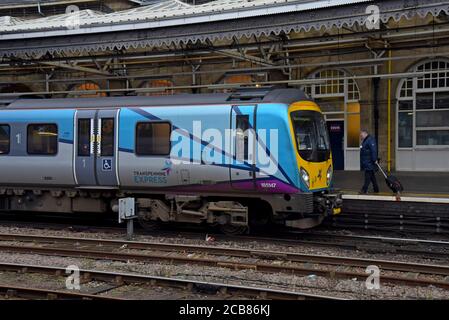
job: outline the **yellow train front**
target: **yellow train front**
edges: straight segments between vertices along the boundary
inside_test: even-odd
[[[256,192],[254,196],[263,201],[265,205],[252,201],[248,202],[249,212],[257,212],[252,215],[260,220],[264,216],[263,212],[271,212],[273,221],[278,224],[294,228],[305,229],[314,227],[320,224],[325,217],[340,214],[342,206],[342,194],[333,188],[333,163],[329,137],[325,120],[319,106],[300,90],[294,89],[276,89],[268,92],[256,103],[255,99],[248,95],[248,100],[238,106],[234,106],[237,128],[245,131],[249,128],[257,132],[241,142],[242,146],[249,143],[248,150],[252,150],[251,144],[256,146],[255,158],[250,156],[251,152],[240,155],[253,172],[251,176],[252,183],[248,184],[248,175],[241,171],[242,163],[235,161],[231,163],[231,187],[238,188],[247,195],[250,190]],[[239,119],[246,119],[245,125],[239,127]]]
[[[288,107],[289,132],[291,136],[291,141],[294,152],[295,172],[295,182],[299,190],[298,198],[303,206],[302,211],[302,218],[298,219],[298,215],[287,215],[285,224],[290,227],[305,229],[319,225],[325,217],[340,214],[342,206],[342,197],[341,193],[333,188],[333,174],[332,155],[327,127],[324,117],[318,105],[312,101],[305,100],[292,103]]]

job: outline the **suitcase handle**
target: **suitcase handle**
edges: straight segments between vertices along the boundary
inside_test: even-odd
[[[376,162],[376,164],[382,173],[385,178],[386,179],[387,179],[387,175],[384,171],[382,167],[380,166],[379,162]]]

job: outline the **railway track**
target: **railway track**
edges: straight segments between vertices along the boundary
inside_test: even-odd
[[[343,216],[326,219],[322,226],[328,230],[337,231],[343,230],[366,231],[385,233],[411,234],[419,236],[436,235],[447,236],[449,231],[443,231],[443,227],[448,227],[441,218],[430,218],[425,214],[420,218],[411,221],[399,222],[391,215],[386,215],[379,213],[369,215],[364,213],[351,212]],[[86,216],[85,214],[79,215],[76,214],[66,215],[51,213],[43,213],[30,215],[26,213],[18,212],[0,212],[0,225],[11,226],[18,225],[42,228],[61,229],[70,228],[81,231],[86,230],[97,230],[100,232],[119,232],[123,230],[124,226],[118,224],[116,218],[112,216],[98,215]],[[184,226],[173,226],[172,230],[182,230],[183,233],[187,230],[197,229],[196,226]],[[432,228],[419,229],[423,226],[432,226]],[[378,216],[383,216],[381,220],[374,218]],[[281,233],[287,233],[280,227]],[[277,230],[279,226],[272,226]],[[204,229],[199,228],[204,233]],[[431,229],[435,226],[435,230]]]
[[[326,247],[339,247],[343,249],[357,250],[366,252],[410,255],[418,257],[447,260],[449,259],[449,241],[441,240],[428,240],[424,239],[387,236],[357,235],[354,234],[350,235],[333,232],[311,231],[291,231],[289,232],[281,232],[270,237],[234,237],[234,239],[260,241],[289,245],[308,245]]]
[[[446,198],[444,194],[436,195],[413,195],[410,197],[403,197],[403,201],[391,201],[390,197],[386,196],[362,197],[356,195],[346,194],[344,197],[343,213],[341,215],[329,217],[323,221],[324,225],[331,229],[369,230],[387,232],[405,232],[413,234],[430,235],[430,234],[449,235],[449,212],[447,203],[441,198]]]
[[[237,270],[249,269],[261,272],[274,273],[282,273],[307,276],[312,274],[328,278],[345,279],[366,279],[365,267],[376,265],[384,272],[389,272],[381,275],[382,283],[397,284],[412,286],[433,286],[449,290],[449,282],[445,281],[445,277],[449,277],[449,266],[441,265],[411,263],[373,259],[365,259],[349,257],[332,256],[272,251],[274,252],[239,248],[227,248],[215,246],[204,246],[177,244],[97,239],[40,236],[9,234],[0,234],[0,241],[19,242],[21,244],[0,244],[0,250],[8,252],[85,258],[122,261],[164,262],[172,264],[190,264],[226,268]]]
[[[286,231],[285,229],[277,230],[276,228],[275,232],[265,233],[259,233],[254,235],[236,236],[226,236],[222,234],[212,234],[218,241],[228,241],[243,242],[252,241],[261,243],[298,246],[305,245],[363,251],[372,253],[410,255],[415,257],[441,260],[442,263],[446,263],[449,259],[449,241],[432,240],[428,240],[413,238],[394,237],[390,234],[386,236],[349,235],[324,229],[324,231]],[[9,221],[1,220],[0,225],[12,226],[20,228],[25,227],[36,229],[62,231],[112,234],[116,234],[119,238],[126,230],[118,226],[100,226],[79,224],[80,220],[67,217],[58,223],[22,221]],[[179,229],[159,231],[149,234],[140,229],[136,230],[136,235],[150,235],[160,237],[179,237],[196,240],[200,240],[204,239],[205,229],[191,229],[184,228]],[[11,218],[10,213],[6,216]]]
[[[25,287],[21,286],[0,284],[0,296],[2,296],[6,299],[34,299],[57,300],[102,300],[106,301],[113,300],[127,300],[123,299],[114,297],[102,296],[91,294],[85,293],[71,292],[60,290],[54,290],[37,288]]]
[[[298,292],[280,290],[251,286],[236,285],[201,281],[186,279],[181,279],[134,274],[132,273],[108,272],[92,270],[80,270],[80,276],[83,282],[90,281],[99,281],[112,284],[111,288],[115,289],[122,286],[126,286],[132,284],[144,284],[153,287],[167,287],[191,293],[198,293],[210,295],[216,295],[222,298],[233,298],[240,297],[254,299],[301,300],[344,300],[336,297]],[[0,284],[0,293],[3,291],[8,298],[22,297],[30,298],[65,299],[113,300],[127,300],[117,297],[84,293],[32,288],[18,287]],[[0,271],[5,272],[9,272],[43,274],[59,276],[65,272],[65,268],[48,266],[43,266],[22,264],[0,263]]]
[[[259,233],[249,236],[226,236],[222,234],[211,234],[220,241],[233,241],[240,242],[253,241],[284,245],[308,245],[326,247],[339,247],[343,249],[359,250],[361,251],[419,256],[424,258],[449,259],[449,241],[436,241],[413,238],[413,239],[388,236],[374,236],[346,235],[333,231],[328,232],[316,231],[286,231],[285,229],[277,230],[268,234],[264,233]],[[58,222],[45,222],[41,219],[36,221],[24,221],[4,220],[0,212],[1,221],[0,225],[16,227],[27,227],[35,229],[54,230],[58,231],[63,230],[71,231],[75,233],[80,232],[114,234],[120,235],[124,233],[125,229],[116,225],[100,226],[92,225],[90,218],[88,224],[84,224],[79,219],[67,217]],[[150,234],[144,231],[139,229],[134,232],[138,235],[169,236],[167,237],[179,236],[181,232],[183,238],[203,240],[205,231],[204,229],[193,230],[185,228],[180,229],[160,231]],[[6,217],[12,219],[11,214],[7,214]],[[20,217],[26,219],[26,217]]]

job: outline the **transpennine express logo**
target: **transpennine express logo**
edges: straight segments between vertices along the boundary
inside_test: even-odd
[[[163,168],[159,171],[152,171],[142,170],[144,171],[136,170],[134,172],[134,182],[138,184],[165,184],[169,183],[167,178],[172,170],[173,164],[171,160],[165,160],[165,164]]]
[[[165,163],[165,165],[163,169],[161,170],[165,172],[167,176],[171,174],[170,173],[172,170],[173,162],[172,164],[171,160],[166,160]]]

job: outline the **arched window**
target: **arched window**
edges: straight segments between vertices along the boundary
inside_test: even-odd
[[[334,142],[332,147],[334,156],[334,169],[359,170],[359,143],[360,121],[360,91],[355,81],[351,79],[346,71],[339,69],[325,69],[312,74],[309,78],[317,79],[316,83],[304,87],[305,92],[319,104],[325,116],[331,137]]]
[[[410,72],[425,73],[414,78],[402,79],[399,86],[397,107],[398,111],[398,148],[412,148],[422,146],[449,146],[449,61],[437,60],[423,63],[413,68]]]
[[[249,74],[238,74],[234,75],[229,75],[225,77],[224,82],[226,84],[231,84],[244,83],[251,84],[253,81],[253,79],[251,75]]]
[[[400,80],[397,92],[397,147],[398,151],[397,168],[401,170],[449,170],[449,159],[445,162],[437,159],[449,156],[449,60],[441,59],[421,62],[408,71],[417,75]]]
[[[158,96],[173,95],[176,91],[172,89],[167,89],[174,86],[173,82],[171,80],[165,79],[156,79],[154,80],[144,81],[141,86],[141,88],[152,88],[156,90],[154,91],[144,92],[140,94],[146,96]]]
[[[107,96],[105,92],[99,92],[96,90],[101,90],[101,87],[97,84],[93,82],[85,82],[87,83],[78,84],[71,87],[70,91],[74,91],[74,94],[70,93],[66,96],[71,97],[88,98],[103,97]],[[94,91],[90,93],[82,93],[78,94],[79,91]]]
[[[346,72],[342,70],[336,69],[330,69],[326,70],[323,70],[312,75],[311,78],[320,79],[326,80],[321,83],[310,85],[306,87],[306,92],[310,95],[317,98],[330,97],[345,97],[346,93],[348,101],[358,101],[360,98],[359,90],[357,85],[353,79],[349,79],[345,80]]]
[[[255,82],[252,74],[231,74],[229,75],[225,75],[223,82],[225,84],[247,84],[249,85]],[[224,89],[223,92],[230,92],[233,90],[231,89]]]

